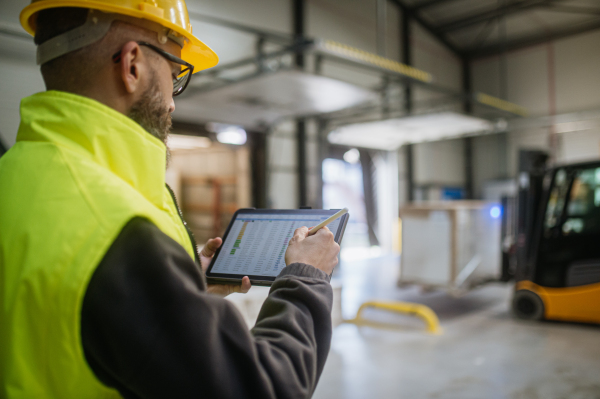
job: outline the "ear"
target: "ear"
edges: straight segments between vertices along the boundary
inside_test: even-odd
[[[133,94],[142,87],[141,80],[142,75],[145,71],[144,56],[139,45],[133,41],[125,43],[121,51],[120,73],[126,92]]]

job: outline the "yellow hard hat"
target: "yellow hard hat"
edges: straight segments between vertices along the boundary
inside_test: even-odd
[[[29,33],[35,36],[37,13],[42,10],[61,7],[76,7],[99,10],[104,12],[117,14],[151,21],[171,30],[185,39],[180,58],[194,66],[194,72],[213,67],[218,63],[218,56],[214,51],[192,34],[192,30],[186,5],[184,0],[32,0],[31,4],[23,9],[20,15],[21,26]]]

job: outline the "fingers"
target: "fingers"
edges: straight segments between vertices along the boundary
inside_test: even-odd
[[[292,240],[297,241],[301,240],[307,237],[307,236],[309,229],[305,226],[303,226],[295,230]]]
[[[246,277],[243,277],[242,282],[240,285],[227,285],[223,287],[227,287],[228,291],[227,295],[233,293],[240,293],[244,294],[248,292],[250,290],[251,286],[250,280],[248,276],[244,276]]]
[[[242,284],[239,286],[240,288],[239,292],[244,294],[248,292],[250,290],[251,286],[250,280],[248,276],[244,276],[242,280]]]
[[[325,226],[322,228],[314,234],[314,236],[319,237],[330,240],[330,241],[334,239],[334,236],[327,226]]]
[[[206,244],[202,250],[200,255],[202,256],[209,257],[209,258],[213,256],[216,251],[222,244],[222,240],[220,237],[216,237],[218,238],[209,239]]]
[[[239,293],[246,294],[251,288],[250,277],[246,276],[242,279],[242,283],[240,285],[218,284],[209,284],[207,287],[207,292],[211,294],[220,296],[225,297],[231,294],[235,293]]]

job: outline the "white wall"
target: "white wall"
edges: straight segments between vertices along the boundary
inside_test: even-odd
[[[504,179],[507,175],[507,145],[508,140],[506,134],[495,134],[491,135],[486,135],[472,138],[473,170],[473,186],[475,198],[482,198],[483,194],[484,182],[491,180]]]
[[[295,124],[291,121],[286,123],[282,123],[270,130],[267,145],[267,172],[268,189],[267,198],[268,206],[274,208],[297,208],[298,188],[297,172],[295,130]]]
[[[546,115],[550,112],[547,62],[548,60],[546,46],[538,46],[510,53],[506,58],[507,78],[507,85],[505,89],[507,93],[507,100],[526,107],[531,115]],[[499,97],[503,97],[500,88],[501,83],[500,70],[500,65],[502,61],[498,56],[486,59],[474,61],[472,67],[473,90]]]
[[[559,136],[561,140],[559,145],[558,156],[561,162],[577,162],[598,159],[600,155],[600,128],[596,127],[595,129],[582,131],[572,132]]]
[[[308,35],[335,41],[367,51],[376,53],[376,0],[347,0],[343,1],[335,0],[309,0],[307,16]]]
[[[254,0],[250,1],[232,0],[188,0],[186,3],[190,12],[196,12],[204,15],[216,17],[248,26],[284,33],[292,33],[292,16],[290,0]],[[254,35],[243,33],[219,26],[192,19],[194,34],[215,50],[219,56],[221,65],[245,57],[254,55],[256,39]]]
[[[465,168],[464,159],[464,141],[459,139],[417,144],[414,147],[414,183],[417,185],[433,184],[447,186],[461,186],[465,184],[464,172]]]
[[[428,142],[416,144],[413,151],[414,185],[462,186],[464,182],[464,143],[461,139],[436,142]],[[462,88],[462,71],[460,59],[455,56],[449,49],[439,42],[419,25],[413,22],[411,39],[413,67],[432,73],[434,84],[460,92]],[[426,102],[445,96],[443,94],[416,87],[413,91],[414,108],[418,112],[426,112],[432,107]],[[460,103],[452,108],[460,109]]]
[[[19,113],[19,106],[21,99],[37,92],[45,90],[39,69],[35,64],[35,47],[32,39],[24,39],[1,35],[0,48],[0,140],[9,147],[14,144],[20,120]],[[29,4],[28,0],[0,1],[0,27],[12,30],[18,30],[25,33],[20,26],[18,17],[22,9]]]
[[[600,109],[600,31],[594,31],[561,40],[508,53],[506,57],[507,75],[506,99],[527,108],[532,116],[558,115],[580,111]],[[553,129],[546,127],[535,127],[510,131],[507,137],[507,174],[514,177],[516,173],[519,149],[539,149],[552,152],[557,163],[572,162],[600,158],[600,124],[596,124],[584,131],[563,133],[558,136],[555,147],[551,148],[550,135]],[[491,57],[473,62],[473,86],[475,91],[481,91],[500,96],[500,57]],[[481,157],[475,160],[477,170],[487,170],[489,178],[493,178],[490,164],[497,161],[491,158]],[[480,152],[493,152],[493,141],[488,142],[492,147],[485,149],[485,139],[478,139]]]
[[[45,87],[37,66],[24,64],[13,60],[0,58],[0,92],[0,136],[3,143],[9,147],[14,144],[20,120],[19,111],[19,107],[21,99],[37,92],[45,90]]]
[[[298,204],[298,195],[297,157],[296,134],[296,121],[288,121],[280,123],[270,130],[267,144],[268,162],[268,190],[267,197],[269,206],[273,208],[297,208],[302,205],[315,206],[321,202],[318,197],[321,192],[319,188],[321,182],[320,178],[319,151],[317,135],[317,124],[310,119],[306,124],[306,132],[307,138],[306,147],[307,189],[307,204]]]
[[[306,35],[309,37],[338,42],[347,45],[375,54],[377,53],[377,36],[376,5],[378,0],[308,0],[306,16]],[[331,62],[325,62],[322,68],[322,75],[346,81],[367,88],[374,88],[380,86],[382,81],[376,74],[368,73],[358,68]],[[389,3],[387,7],[386,44],[386,57],[396,60],[400,60],[401,48],[400,39],[400,16],[397,8]],[[312,57],[308,57],[307,62],[309,70],[311,69]]]
[[[555,42],[555,65],[557,100],[557,113],[563,113],[587,109],[600,108],[600,31],[595,31],[590,33]]]
[[[28,0],[11,0],[9,1],[4,1],[0,2],[0,23],[11,26],[19,26],[19,15],[22,9],[27,6],[31,2]]]
[[[462,90],[462,71],[460,59],[418,24],[414,22],[411,26],[412,34],[411,38],[413,66],[423,70],[432,74],[435,84],[459,91]]]

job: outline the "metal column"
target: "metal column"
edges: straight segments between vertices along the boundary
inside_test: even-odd
[[[405,145],[405,152],[406,174],[407,198],[408,202],[414,202],[414,162],[413,158],[414,146],[413,144]]]
[[[293,30],[294,38],[297,43],[304,41],[305,29],[305,0],[293,0]],[[302,68],[304,67],[304,55],[301,49],[296,53],[294,62],[297,67]]]
[[[306,122],[303,120],[298,120],[296,124],[297,159],[298,177],[298,206],[300,207],[307,206],[307,181],[306,158]]]
[[[296,124],[297,169],[298,173],[298,206],[300,207],[308,205],[307,186],[306,151],[306,122],[303,120],[298,120]],[[305,0],[293,0],[293,30],[295,41],[298,43],[304,39],[305,31]],[[294,63],[297,68],[303,69],[305,64],[304,54],[300,50],[295,55]]]
[[[387,0],[377,0],[377,31],[376,35],[377,43],[377,53],[379,56],[386,57],[387,47],[386,43],[387,25]]]
[[[267,133],[257,132],[249,132],[249,143],[251,151],[250,155],[251,165],[252,187],[252,206],[258,208],[267,208],[267,137]]]
[[[408,65],[412,65],[411,42],[411,20],[410,16],[408,12],[403,10],[402,13],[402,29],[401,33],[402,53],[402,63]],[[406,84],[404,91],[405,95],[405,109],[407,114],[410,114],[412,111],[412,90],[410,84]]]
[[[316,119],[317,131],[317,153],[318,157],[317,176],[317,180],[318,184],[316,192],[315,204],[314,204],[317,209],[321,209],[324,207],[323,200],[323,189],[324,185],[323,176],[323,164],[328,155],[327,153],[329,149],[327,138],[327,126],[328,128],[327,119]]]
[[[402,9],[402,28],[401,32],[402,54],[402,62],[407,65],[411,65],[411,21],[410,14],[404,9]],[[414,201],[414,165],[413,158],[414,144],[409,144],[405,146],[406,177],[407,195],[408,202]],[[412,111],[412,91],[411,86],[407,84],[404,89],[405,112],[408,116]]]
[[[473,151],[473,137],[466,137],[464,140],[464,151],[465,199],[474,199]],[[472,99],[471,68],[469,59],[463,57],[462,64],[462,70],[464,99],[463,109],[466,114],[472,114]]]
[[[369,242],[371,246],[380,244],[377,236],[378,224],[378,211],[376,203],[376,193],[377,189],[375,175],[375,168],[373,164],[373,160],[369,151],[365,149],[360,149],[360,160],[363,177],[363,188],[366,214]]]

